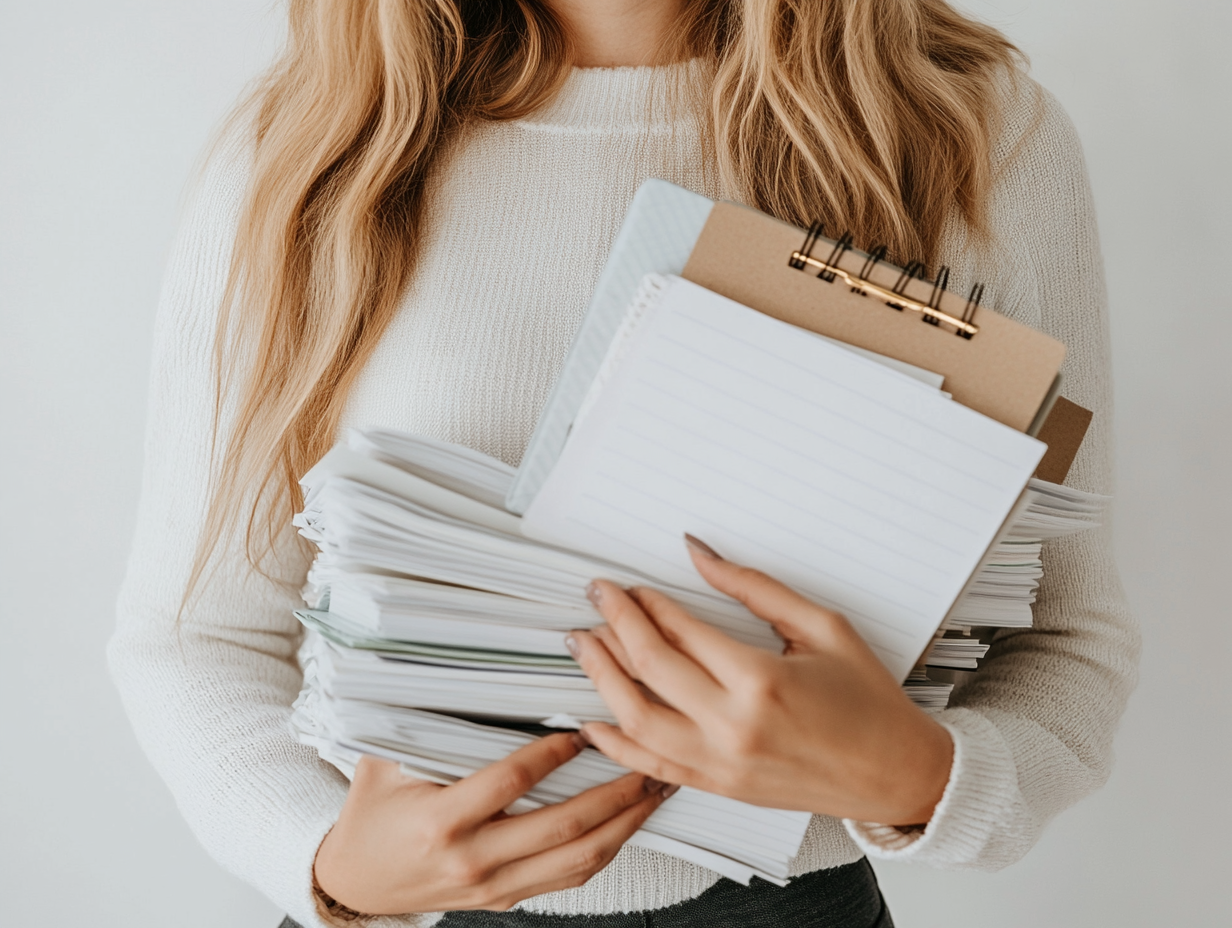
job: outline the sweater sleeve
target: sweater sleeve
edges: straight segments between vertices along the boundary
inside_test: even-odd
[[[195,835],[222,866],[259,889],[306,928],[324,925],[311,888],[311,869],[317,847],[337,817],[347,791],[346,779],[289,735],[287,722],[302,679],[295,655],[302,634],[292,613],[308,564],[289,526],[278,536],[269,580],[249,569],[240,544],[227,545],[195,602],[179,613],[207,498],[214,399],[212,364],[215,325],[248,174],[249,146],[233,137],[221,143],[201,178],[172,252],[157,315],[142,489],[134,543],[118,604],[118,626],[107,648],[111,671],[142,748],[167,784]],[[425,919],[372,919],[374,924],[412,926]]]
[[[1051,817],[1103,784],[1110,772],[1112,736],[1134,684],[1140,643],[1137,628],[1129,613],[1113,558],[1110,526],[1047,543],[1043,547],[1044,572],[1030,628],[1000,631],[979,671],[955,692],[950,708],[937,716],[953,736],[955,752],[949,783],[929,825],[913,834],[881,824],[846,822],[853,839],[871,856],[952,868],[995,870],[1019,860],[1033,845]],[[997,308],[1054,336],[1067,346],[1062,393],[1094,412],[1093,422],[1066,482],[1105,495],[1112,491],[1111,434],[1112,407],[1106,291],[1092,199],[1081,148],[1069,118],[1052,97],[1024,78],[1019,102],[1001,147],[1002,167],[990,210],[998,256],[989,275]]]

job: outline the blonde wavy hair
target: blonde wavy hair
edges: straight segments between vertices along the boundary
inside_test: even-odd
[[[255,157],[217,334],[218,408],[234,403],[234,421],[217,440],[210,504],[186,601],[225,532],[246,525],[246,553],[257,569],[301,500],[297,480],[332,444],[348,391],[391,320],[416,261],[427,177],[447,146],[469,122],[520,118],[550,99],[567,77],[571,59],[570,37],[546,0],[291,0],[286,50],[235,114],[255,126]],[[991,150],[998,122],[998,78],[1018,73],[1019,53],[1001,34],[958,13],[942,0],[690,0],[660,61],[703,58],[713,79],[694,94],[722,188],[738,199],[799,226],[821,218],[832,229],[850,229],[860,244],[885,243],[896,257],[932,259],[945,218],[955,209],[979,237],[986,230],[985,209],[992,181]]]

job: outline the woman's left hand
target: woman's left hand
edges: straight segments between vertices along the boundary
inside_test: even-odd
[[[842,615],[818,606],[760,572],[733,564],[691,539],[688,547],[697,570],[712,587],[744,603],[753,613],[771,624],[787,643],[781,656],[743,644],[693,617],[668,597],[649,589],[624,590],[608,581],[596,580],[587,592],[607,623],[594,630],[572,632],[568,643],[621,725],[588,722],[582,730],[595,746],[620,764],[663,781],[690,786],[764,806],[802,810],[891,825],[918,825],[929,821],[948,781],[954,750],[949,732],[909,701],[900,686]]]

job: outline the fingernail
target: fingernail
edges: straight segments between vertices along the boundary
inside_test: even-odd
[[[576,638],[571,633],[564,638],[564,644],[571,655],[575,660],[578,659],[580,652],[580,646]]]
[[[650,777],[646,777],[643,784],[645,792],[648,794],[653,794],[662,790],[666,784],[662,781]]]
[[[715,550],[705,543],[691,534],[685,533],[684,538],[687,546],[692,550],[704,557],[717,560],[725,560]]]
[[[581,751],[593,745],[584,730],[579,730],[571,733],[571,740],[578,751]]]
[[[677,784],[666,784],[662,791],[662,795],[665,800],[674,795],[681,787]]]
[[[602,592],[595,582],[591,581],[588,585],[585,592],[587,597],[596,608],[600,606],[602,598]]]

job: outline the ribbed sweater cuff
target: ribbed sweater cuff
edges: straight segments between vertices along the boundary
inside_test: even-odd
[[[969,710],[957,709],[945,713],[937,719],[950,732],[954,746],[954,755],[949,781],[930,822],[922,829],[907,831],[894,826],[845,820],[844,824],[853,839],[868,856],[886,860],[909,861],[944,869],[963,868],[977,861],[1014,802],[1017,789],[1017,776],[1012,756],[997,730],[990,721]]]
[[[287,906],[289,916],[304,928],[335,928],[336,923],[325,916],[323,907],[319,907],[313,887],[313,868],[318,848],[334,824],[337,817],[337,808],[321,795],[300,795],[296,816],[299,820],[295,827],[287,827],[280,836],[288,878],[293,881],[294,897],[277,900]]]

